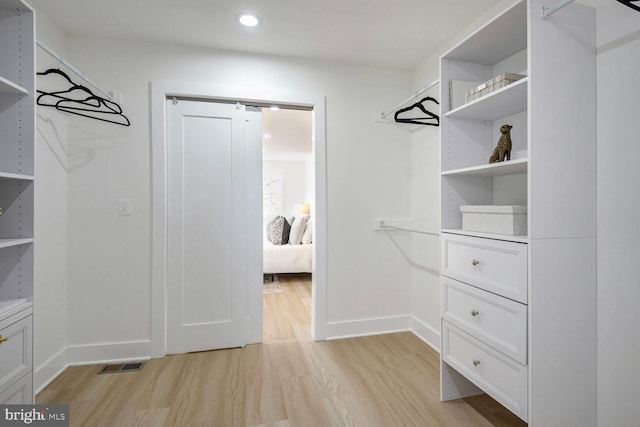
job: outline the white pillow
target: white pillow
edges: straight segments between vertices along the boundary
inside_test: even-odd
[[[302,244],[309,244],[312,242],[313,228],[313,220],[309,219],[306,224],[306,227],[302,236],[301,241]]]
[[[289,244],[296,245],[300,245],[302,237],[306,227],[306,218],[302,217],[295,217],[292,224],[289,236]]]

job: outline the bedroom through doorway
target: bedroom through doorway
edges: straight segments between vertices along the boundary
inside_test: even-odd
[[[309,109],[274,106],[262,108],[263,197],[263,343],[270,343],[295,340],[311,340],[312,283],[313,245],[315,166],[313,147],[313,112]]]

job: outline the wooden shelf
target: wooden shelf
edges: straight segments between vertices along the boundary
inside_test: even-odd
[[[442,172],[442,176],[470,175],[471,176],[497,176],[527,173],[528,169],[528,161],[527,157],[522,159],[518,159],[502,162],[481,165]]]
[[[17,84],[1,76],[0,77],[0,94],[13,94],[26,95],[28,94],[28,90]]]
[[[448,118],[466,119],[485,120],[494,120],[527,110],[527,90],[528,76],[520,80],[450,111],[444,115]]]

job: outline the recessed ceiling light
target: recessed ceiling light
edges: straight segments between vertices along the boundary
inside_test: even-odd
[[[280,107],[276,105],[272,105],[270,108],[270,110],[275,111],[279,111],[280,109]]]
[[[256,15],[245,13],[240,14],[236,15],[236,20],[241,24],[244,26],[249,27],[253,27],[258,26],[261,22],[261,18]]]

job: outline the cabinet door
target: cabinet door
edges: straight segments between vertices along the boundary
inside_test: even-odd
[[[24,376],[32,370],[32,316],[30,315],[19,320],[0,330],[0,335],[4,341],[0,342],[0,392],[4,391],[19,379]]]

